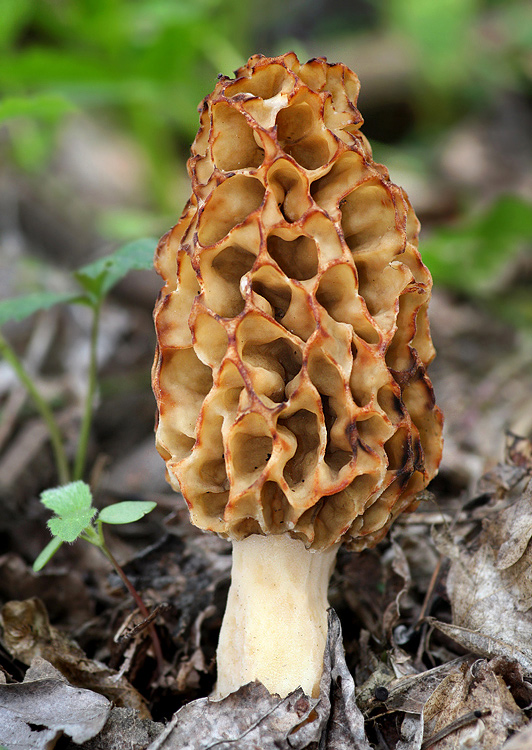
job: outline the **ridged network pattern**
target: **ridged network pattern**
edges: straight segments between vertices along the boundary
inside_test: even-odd
[[[419,224],[403,190],[390,181],[387,169],[373,161],[368,142],[359,130],[363,121],[356,107],[359,85],[357,76],[343,65],[316,58],[302,66],[292,53],[277,58],[253,57],[230,79],[223,76],[202,104],[200,126],[188,164],[193,190],[180,221],[160,242],[155,263],[165,282],[154,313],[158,340],[152,383],[158,404],[157,448],[166,461],[169,482],[185,496],[194,525],[236,540],[256,534],[287,532],[318,550],[342,540],[353,550],[375,545],[398,514],[416,505],[416,495],[436,473],[441,455],[442,421],[425,368],[434,356],[427,315],[432,279],[417,250]]]

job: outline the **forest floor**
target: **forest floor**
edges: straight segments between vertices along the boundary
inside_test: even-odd
[[[530,540],[532,533],[532,448],[523,437],[532,429],[532,377],[526,339],[469,302],[437,290],[432,303],[432,326],[438,354],[431,371],[438,401],[446,417],[444,458],[439,474],[417,511],[398,520],[388,537],[377,548],[358,554],[341,551],[331,585],[330,602],[341,620],[348,667],[353,674],[369,740],[378,748],[468,747],[499,748],[528,722],[532,700]],[[53,481],[53,468],[44,430],[14,382],[4,397],[12,406],[10,421],[4,421],[4,450],[0,464],[2,495],[0,585],[3,619],[0,668],[8,686],[24,679],[67,679],[69,684],[105,695],[115,707],[104,731],[83,748],[147,748],[179,707],[209,695],[215,680],[214,656],[230,575],[230,545],[217,537],[200,533],[190,524],[183,500],[164,483],[164,464],[153,447],[153,404],[148,377],[152,338],[149,311],[128,306],[128,296],[117,294],[105,314],[115,326],[103,327],[111,355],[102,369],[102,387],[91,449],[98,506],[125,499],[157,500],[157,510],[135,525],[116,527],[108,542],[155,617],[164,659],[158,669],[147,628],[133,629],[142,619],[117,577],[99,551],[83,542],[63,547],[46,569],[35,575],[30,564],[48,540],[47,513],[38,500],[38,491]],[[41,354],[42,367],[72,343],[72,330],[81,325],[65,310],[43,316],[25,336],[28,349],[36,338],[48,340],[49,351]],[[68,376],[47,372],[42,383],[57,390],[74,388]],[[70,406],[61,417],[67,433],[75,419]],[[525,748],[515,736],[507,748]],[[56,695],[55,710],[69,697]],[[65,735],[56,747],[71,747]]]
[[[100,388],[90,447],[91,480],[98,508],[125,499],[157,501],[157,509],[136,524],[113,527],[107,542],[152,611],[164,658],[158,665],[147,626],[120,581],[98,550],[83,542],[63,546],[45,570],[36,575],[30,566],[50,538],[46,526],[49,514],[38,500],[40,491],[57,483],[46,429],[6,364],[0,363],[0,509],[0,602],[3,622],[0,640],[0,726],[13,707],[13,694],[30,696],[36,714],[24,721],[26,738],[13,748],[83,747],[89,750],[141,750],[151,748],[317,748],[317,743],[268,730],[276,745],[249,733],[228,743],[216,738],[206,713],[191,716],[204,739],[188,746],[160,733],[178,709],[209,696],[215,681],[215,651],[229,583],[231,554],[229,543],[192,527],[183,499],[165,484],[164,463],[155,450],[153,431],[155,407],[149,378],[154,345],[151,311],[160,284],[154,273],[134,273],[116,288],[104,308],[100,349]],[[438,356],[429,371],[445,418],[445,447],[441,470],[416,512],[399,518],[388,537],[374,549],[357,554],[341,550],[330,587],[330,602],[341,622],[347,665],[356,682],[358,706],[369,742],[380,750],[440,750],[465,747],[516,750],[532,747],[531,709],[532,701],[532,544],[532,448],[526,437],[532,434],[532,339],[470,299],[436,288],[431,305],[431,325]],[[72,456],[75,447],[88,346],[88,320],[79,308],[56,308],[32,320],[5,330],[32,370],[39,387],[54,406]],[[28,247],[71,267],[79,266],[93,238],[76,230],[31,184],[16,179],[0,187],[4,239],[9,233],[10,207],[16,205],[14,224]],[[19,240],[14,232],[5,247],[14,260],[0,279],[0,291],[10,293]],[[93,723],[87,721],[86,706],[76,704],[70,686],[90,690]],[[356,749],[367,745],[335,740],[319,747]],[[42,266],[26,263],[24,273],[42,274]]]

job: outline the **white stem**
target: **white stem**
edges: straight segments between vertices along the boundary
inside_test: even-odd
[[[324,551],[308,551],[301,541],[283,534],[264,537],[255,535],[233,543],[233,558],[232,579],[217,652],[218,680],[213,698],[219,699],[235,691],[243,685],[258,679],[271,693],[284,697],[300,686],[308,696],[318,697],[327,632],[327,592],[329,580],[334,566],[338,544]]]

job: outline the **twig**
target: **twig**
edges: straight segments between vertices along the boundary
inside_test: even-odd
[[[476,709],[458,718],[437,732],[431,737],[422,743],[420,750],[429,750],[431,746],[455,731],[486,716],[491,714],[491,709]]]
[[[116,643],[121,643],[133,639],[150,625],[161,612],[169,608],[169,604],[165,602],[156,606],[148,616],[135,626],[129,628],[114,639]]]
[[[124,584],[136,603],[145,620],[150,620],[148,627],[156,658],[157,664],[157,674],[162,674],[164,666],[164,659],[158,635],[155,627],[150,619],[150,614],[140,595],[135,588],[121,567],[106,546],[101,546],[102,550],[113,566]]]
[[[424,619],[437,582],[441,573],[441,570],[443,559],[441,555],[433,572],[422,606],[414,629],[418,628]]]

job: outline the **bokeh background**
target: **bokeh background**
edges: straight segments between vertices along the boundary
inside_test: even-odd
[[[197,126],[197,103],[212,90],[218,73],[229,75],[256,51],[270,56],[294,49],[302,61],[319,55],[348,64],[361,78],[360,107],[376,159],[388,165],[394,181],[405,187],[423,224],[422,251],[437,284],[431,314],[439,356],[432,370],[437,393],[447,415],[447,448],[439,485],[459,489],[471,484],[490,461],[500,457],[507,428],[525,435],[532,431],[531,361],[532,351],[532,6],[528,0],[249,0],[0,0],[0,295],[5,298],[42,289],[63,290],[72,284],[70,271],[134,238],[159,236],[176,222],[189,193],[185,164]],[[100,383],[89,465],[110,491],[174,502],[164,484],[163,465],[153,449],[154,402],[150,392],[149,373],[154,341],[150,314],[159,284],[154,273],[136,272],[115,288],[105,308],[100,345]],[[89,324],[83,310],[65,306],[5,328],[5,334],[33,374],[73,445],[85,386]],[[46,433],[7,364],[0,362],[1,429],[0,485],[7,508],[19,513],[38,492],[56,481]]]

